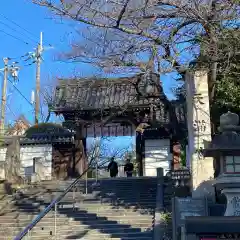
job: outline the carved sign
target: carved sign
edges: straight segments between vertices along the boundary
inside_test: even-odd
[[[240,198],[239,196],[235,196],[228,202],[232,205],[233,215],[236,216],[240,216]]]
[[[179,227],[184,227],[184,221],[185,217],[192,216],[206,216],[208,215],[208,211],[207,200],[205,199],[194,199],[190,197],[184,198],[178,198],[176,197],[172,199],[173,219],[173,232],[174,232],[173,236],[173,240],[177,240],[178,239],[177,235]]]
[[[229,233],[231,234],[225,233],[227,234],[222,234],[218,236],[217,235],[217,239],[240,239],[240,234],[238,233]]]
[[[202,236],[201,235],[200,240],[210,240],[225,239],[240,239],[240,234],[238,233],[229,233],[231,234],[225,233],[227,234],[221,234],[213,236]]]
[[[173,200],[174,211],[173,209],[173,211],[176,217],[176,224],[181,226],[182,224],[183,226],[183,221],[181,220],[184,220],[186,216],[206,216],[207,214],[207,204],[206,199],[192,199],[191,197],[183,198],[179,198],[175,197]]]
[[[193,124],[194,131],[200,132],[204,133],[206,131],[207,125],[205,121],[206,120],[195,120]]]

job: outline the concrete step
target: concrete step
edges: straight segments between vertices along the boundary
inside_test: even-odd
[[[78,221],[61,221],[57,220],[57,228],[59,229],[63,229],[67,226],[70,228],[79,229],[77,230],[94,227],[96,229],[120,229],[118,228],[125,229],[131,229],[130,232],[133,229],[143,230],[152,229],[152,225],[149,221],[145,222],[141,222],[140,220],[137,224],[135,220],[135,224],[128,221],[120,220],[119,218],[118,222],[113,223],[113,221],[108,221],[110,220],[99,222],[101,221],[92,221],[87,222],[87,221],[82,222]],[[21,231],[20,230],[25,228],[30,222],[19,222],[19,224],[18,225],[3,224],[0,225],[0,229],[7,229],[11,231],[18,229],[17,231]],[[52,222],[48,221],[49,222],[43,221],[38,223],[34,228],[42,231],[45,230],[53,230],[54,228],[54,221],[52,218]]]
[[[79,211],[93,212],[97,214],[97,213],[116,214],[122,215],[126,214],[133,215],[150,215],[154,214],[154,208],[146,208],[128,207],[114,206],[104,205],[107,207],[105,208],[101,205],[100,207],[96,206],[88,206],[82,205],[80,206],[76,206],[74,209],[72,206],[68,207],[66,206],[63,208],[58,208],[57,214],[58,216],[63,215],[70,213],[74,213],[74,214]],[[0,215],[0,216],[4,217],[11,217],[18,218],[26,216],[36,216],[41,212],[39,211],[30,211],[26,209],[23,210],[19,209],[11,209],[3,211]],[[55,214],[54,209],[53,209],[46,215],[49,216],[54,216]]]
[[[148,240],[152,239],[152,232],[153,220],[156,198],[156,178],[134,179],[125,179],[119,178],[112,180],[107,179],[99,181],[100,185],[94,184],[95,180],[88,182],[87,186],[89,194],[84,194],[86,187],[86,182],[82,181],[70,192],[66,195],[58,205],[57,222],[57,230],[60,237],[56,239],[85,239],[94,240],[100,239],[131,240],[141,239]],[[45,183],[41,186],[37,186],[24,192],[24,194],[20,194],[18,200],[11,207],[13,212],[0,216],[0,229],[4,227],[11,239],[24,227],[33,219],[38,215],[39,211],[45,208],[53,199],[64,191],[72,181],[63,184],[58,182],[53,183]],[[50,211],[33,229],[31,239],[55,239],[52,235],[54,234],[54,211]],[[145,230],[150,230],[146,232],[141,232]],[[20,210],[21,212],[17,215]]]
[[[156,194],[148,193],[143,195],[137,194],[125,193],[120,194],[116,192],[112,192],[110,191],[108,192],[97,193],[93,194],[89,195],[89,194],[86,196],[80,193],[74,194],[73,193],[69,194],[62,199],[63,200],[70,200],[75,199],[84,201],[93,199],[97,199],[107,197],[124,198],[141,200],[149,199],[157,197],[156,196]],[[52,201],[54,199],[51,195],[47,194],[45,195],[40,195],[33,197],[30,194],[29,196],[25,195],[22,196],[21,199],[15,200],[21,202],[32,200],[32,201],[37,199],[40,200],[44,201],[48,200]]]
[[[123,216],[127,215],[131,217],[138,216],[150,216],[154,214],[154,211],[144,210],[139,210],[135,211],[133,210],[131,211],[127,209],[121,210],[123,209],[108,209],[110,210],[99,209],[95,210],[97,209],[86,208],[83,206],[82,206],[81,210],[85,210],[90,213],[101,214],[105,214],[105,216],[113,216],[111,215]]]
[[[61,226],[57,226],[56,231],[57,229],[57,232],[62,234],[66,233],[70,231],[86,231],[86,230],[94,234],[102,233],[109,234],[114,235],[112,234],[117,234],[124,233],[124,234],[128,233],[133,234],[142,233],[149,229],[144,230],[144,228],[131,228],[128,226],[115,225],[111,227],[102,225],[103,226],[93,225],[88,226],[86,225],[63,225]],[[55,228],[54,224],[51,225],[43,227],[37,226],[32,229],[31,232],[36,234],[38,233],[42,235],[47,235],[53,233],[55,233]],[[12,232],[16,235],[20,232],[25,228],[21,226],[13,228],[14,227],[6,227],[5,230]]]
[[[123,232],[111,233],[107,233],[96,230],[90,230],[80,231],[69,229],[69,230],[62,232],[58,230],[57,235],[62,237],[62,239],[74,239],[81,237],[84,239],[91,239],[91,237],[95,237],[97,236],[100,238],[98,239],[111,238],[118,238],[123,239],[128,238],[130,238],[128,237],[137,239],[145,237],[151,238],[152,236],[152,232],[137,232],[139,233],[131,232]],[[51,236],[55,233],[53,232],[48,232],[50,233],[44,232],[39,232],[31,231],[30,235],[30,239],[34,238],[35,236],[37,237],[42,236],[40,237],[45,237],[46,240],[47,238],[47,237]]]
[[[61,236],[57,235],[57,237],[53,236],[48,236],[46,239],[46,236],[31,236],[30,240],[31,239],[38,240],[65,240],[70,239],[81,240],[85,239],[90,240],[100,240],[98,239],[108,240],[112,239],[113,240],[152,240],[152,236],[138,236],[137,238],[133,236],[116,238],[116,237],[109,236],[103,235],[95,235],[79,233],[74,234],[76,235]],[[11,236],[6,236],[5,238],[1,238],[0,236],[0,240],[4,240],[13,239],[14,236],[13,235]],[[29,237],[25,236],[27,237],[22,238],[25,240],[29,240]]]
[[[87,216],[99,214],[104,214],[112,216],[112,215],[116,215],[120,216],[122,215],[137,216],[149,216],[154,214],[154,211],[151,209],[139,209],[141,210],[135,209],[122,209],[106,208],[108,209],[100,208],[102,209],[95,208],[91,208],[83,206],[82,205],[81,209],[75,208],[76,209],[70,208],[68,208],[58,209],[56,215],[54,211],[50,211],[45,217],[46,218],[50,218],[55,216],[55,215],[59,218],[63,218],[70,214],[75,215]],[[35,217],[39,215],[39,212],[34,213],[30,212],[20,212],[15,210],[11,212],[7,212],[0,214],[0,220],[3,219],[16,219],[27,218],[31,218]]]
[[[145,218],[149,218],[154,214],[153,210],[141,210],[137,211],[124,209],[114,209],[110,208],[106,209],[102,208],[103,209],[89,208],[82,206],[81,210],[79,209],[73,210],[72,208],[70,209],[65,208],[65,209],[58,210],[57,215],[56,213],[57,218],[65,218],[66,216],[81,217],[88,217],[98,215],[113,216],[113,215],[118,217],[121,216],[138,217]],[[5,212],[7,213],[1,215],[0,220],[0,222],[10,220],[10,221],[14,219],[19,220],[28,219],[32,219],[37,216],[38,216],[39,213],[31,214],[22,212],[18,212],[14,211],[15,212]],[[51,212],[47,214],[44,218],[53,218],[55,217],[55,213],[51,211]]]

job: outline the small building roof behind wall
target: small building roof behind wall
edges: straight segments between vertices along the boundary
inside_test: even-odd
[[[28,129],[25,134],[25,137],[30,138],[37,137],[38,135],[41,136],[46,135],[50,136],[54,136],[69,135],[69,136],[73,135],[70,131],[62,126],[63,125],[52,123],[41,123],[33,126]]]
[[[29,144],[33,143],[37,144],[50,143],[62,143],[67,142],[65,143],[71,142],[74,135],[71,131],[65,128],[59,124],[51,123],[40,123],[29,128],[26,132],[25,137],[21,139],[21,143],[25,144]]]
[[[3,146],[11,144],[13,140],[13,138],[18,138],[20,142],[21,145],[26,145],[51,144],[66,144],[73,143],[74,139],[74,133],[73,133],[67,129],[58,124],[52,123],[40,123],[29,128],[26,132],[24,136],[6,136],[2,138],[2,142]]]

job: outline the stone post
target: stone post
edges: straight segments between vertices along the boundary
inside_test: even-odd
[[[203,149],[211,140],[211,128],[210,115],[209,104],[208,81],[208,76],[207,72],[203,71],[198,71],[193,74],[188,72],[185,77],[186,91],[187,113],[188,135],[188,151],[190,163],[190,167],[192,175],[192,185],[193,191],[197,189],[199,185],[205,181],[212,179],[214,175],[213,159],[208,157],[204,158],[201,153],[201,149]]]
[[[155,214],[154,225],[154,232],[153,239],[156,240],[163,239],[164,233],[166,226],[167,225],[163,223],[161,214],[162,215],[164,211],[164,201],[163,203],[164,198],[163,191],[164,191],[163,186],[164,176],[164,172],[163,168],[158,168],[156,169],[157,173],[157,176],[158,180],[157,185],[156,204]]]

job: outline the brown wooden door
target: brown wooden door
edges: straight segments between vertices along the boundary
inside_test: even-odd
[[[70,177],[71,176],[72,168],[72,154],[71,147],[53,146],[52,165],[52,174],[54,178],[59,179],[66,179]]]

